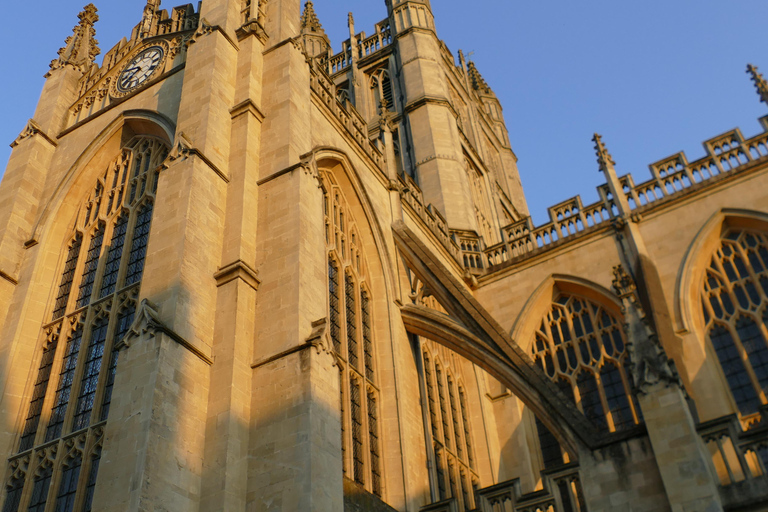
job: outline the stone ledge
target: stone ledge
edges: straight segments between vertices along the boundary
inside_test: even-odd
[[[248,285],[256,292],[260,283],[258,277],[258,272],[240,259],[219,269],[213,276],[216,281],[218,288],[239,278]]]

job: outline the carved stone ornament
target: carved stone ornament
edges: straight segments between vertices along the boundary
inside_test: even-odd
[[[627,338],[627,348],[630,358],[629,366],[637,392],[645,394],[649,392],[650,388],[661,383],[667,386],[677,385],[685,391],[673,361],[669,359],[660,344],[657,335],[652,328],[650,322],[639,301],[635,279],[620,265],[613,269],[614,276],[613,285],[615,291],[622,301],[622,312],[625,320],[624,327]]]
[[[156,306],[146,299],[143,299],[135,316],[133,323],[123,338],[115,344],[115,349],[120,350],[130,347],[133,342],[142,338],[149,339],[156,337],[158,333],[164,334],[174,341],[188,350],[209,365],[213,365],[213,358],[196,347],[166,325],[161,320]]]
[[[39,136],[55,148],[58,144],[54,140],[45,133],[42,129],[33,119],[29,119],[25,127],[16,139],[10,145],[11,148],[16,148],[19,144],[25,140],[35,136]]]
[[[311,346],[320,354],[324,353],[329,355],[333,358],[332,365],[334,366],[338,366],[338,359],[336,354],[332,348],[332,344],[328,338],[327,329],[328,322],[327,318],[322,318],[311,323],[312,330],[306,341],[307,344]]]

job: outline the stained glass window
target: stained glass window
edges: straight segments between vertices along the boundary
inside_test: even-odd
[[[763,397],[768,390],[768,306],[768,237],[762,233],[745,230],[730,230],[724,234],[710,261],[704,277],[701,289],[702,315],[705,322],[705,329],[738,411],[743,415],[755,414],[765,402]]]
[[[11,469],[23,463],[34,476],[24,490],[24,478],[10,481],[3,512],[17,512],[18,508],[42,512],[46,507],[57,512],[74,510],[75,503],[85,503],[85,510],[90,510],[99,459],[92,454],[86,458],[69,450],[52,450],[40,444],[64,438],[100,451],[103,437],[103,424],[110,410],[118,358],[115,346],[128,331],[133,320],[148,244],[159,167],[167,155],[167,144],[153,137],[136,137],[125,146],[103,173],[80,205],[58,273],[55,299],[50,307],[52,321],[42,326],[41,355],[36,378],[29,391],[29,405],[19,441],[19,453],[8,462]],[[44,435],[39,434],[41,418],[48,419]],[[88,472],[88,478],[80,478],[84,470]],[[50,409],[45,411],[47,395]],[[125,191],[131,186],[130,199]],[[71,298],[72,289],[78,292]]]
[[[581,296],[561,293],[553,302],[549,311],[534,334],[531,352],[535,362],[595,425],[607,431],[617,431],[633,427],[640,422],[639,408],[636,403],[626,368],[629,358],[621,321],[613,311],[606,307]],[[554,452],[554,444],[547,433],[539,429],[540,441]],[[549,453],[544,460],[556,460],[554,453]]]
[[[374,337],[372,323],[371,300],[366,286],[367,266],[359,245],[360,241],[356,223],[342,192],[331,175],[324,173],[322,177],[324,198],[322,212],[325,223],[325,235],[328,258],[328,306],[329,334],[339,367],[342,452],[344,475],[376,495],[382,496],[384,489],[381,450],[381,441],[378,402],[379,391],[375,378]]]

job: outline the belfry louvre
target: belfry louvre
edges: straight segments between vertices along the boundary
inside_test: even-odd
[[[579,196],[549,208],[550,222],[536,227],[529,215],[500,103],[474,64],[439,40],[429,0],[385,0],[386,17],[366,36],[349,16],[350,36],[335,53],[310,0],[210,0],[166,9],[149,0],[132,32],[97,62],[96,7],[88,4],[50,69],[36,112],[15,142],[0,190],[0,511],[374,511],[433,512],[764,511],[768,504],[768,116],[761,118],[762,133],[746,138],[738,128],[705,141],[706,156],[690,162],[682,152],[651,165],[650,179],[621,175],[600,135],[593,138],[603,178],[597,203],[584,205]],[[747,67],[761,100],[768,105],[768,83],[754,66]]]

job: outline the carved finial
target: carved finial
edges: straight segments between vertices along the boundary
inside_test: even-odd
[[[471,60],[468,64],[468,70],[471,83],[474,89],[482,93],[489,94],[493,94],[493,92],[480,73],[476,67],[475,63]]]
[[[95,38],[95,30],[94,25],[99,19],[97,12],[97,8],[92,4],[88,4],[78,16],[79,20],[79,24],[73,29],[73,35],[67,38],[65,42],[65,46],[58,51],[59,57],[51,62],[51,70],[56,69],[66,66],[74,67],[85,74],[93,64],[95,59],[100,53],[98,42]]]
[[[764,77],[758,72],[758,68],[750,63],[747,67],[747,73],[750,74],[760,96],[762,102],[768,104],[768,83]]]
[[[595,132],[593,139],[595,145],[595,149],[598,159],[597,161],[602,172],[612,171],[615,165],[615,162],[602,140],[602,136],[596,133]]]
[[[637,391],[641,393],[647,393],[649,388],[656,384],[661,383],[668,385],[674,384],[679,386],[684,390],[673,361],[669,359],[660,344],[657,336],[639,300],[636,283],[633,277],[624,269],[621,264],[613,268],[614,279],[612,283],[615,291],[622,301],[622,312],[624,316],[624,329],[627,336],[627,348],[630,358],[629,366],[631,370],[634,384]]]
[[[147,0],[147,3],[143,11],[143,16],[140,25],[138,41],[153,35],[152,30],[157,12],[160,6],[161,0]]]
[[[309,0],[305,4],[304,11],[301,18],[301,24],[302,32],[318,32],[324,35],[325,33],[323,28],[314,9],[313,2]]]

